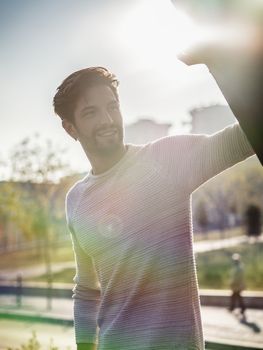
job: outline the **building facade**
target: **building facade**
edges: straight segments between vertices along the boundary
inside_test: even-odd
[[[140,144],[144,144],[155,140],[162,137],[167,136],[170,128],[173,124],[165,123],[158,123],[153,120],[149,118],[140,118],[134,123],[125,126],[125,141],[128,143]]]
[[[191,128],[190,132],[196,134],[212,134],[216,132],[237,121],[234,115],[229,107],[225,105],[212,105],[207,107],[195,108],[189,111],[191,119],[190,124]]]

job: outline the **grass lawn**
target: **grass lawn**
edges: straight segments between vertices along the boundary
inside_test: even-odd
[[[231,259],[231,255],[235,252],[240,253],[245,267],[245,273],[247,288],[249,290],[263,290],[263,243],[251,244],[245,243],[236,247],[197,254],[197,268],[199,284],[200,288],[209,288],[228,289],[231,268],[232,264]],[[44,258],[40,253],[35,250],[24,250],[11,253],[1,254],[0,265],[0,269],[21,269],[21,267],[30,267],[44,264]],[[52,263],[74,261],[71,242],[66,245],[52,248],[50,253]],[[53,274],[53,282],[69,283],[72,284],[72,280],[76,269],[69,268]],[[222,238],[222,233],[219,231],[211,231],[205,234],[196,234],[194,240],[199,241],[205,238],[211,240]],[[243,234],[242,228],[236,228],[224,232],[225,239]],[[47,276],[44,275],[29,279],[31,281],[45,281]]]
[[[224,289],[229,289],[229,282],[232,263],[231,258],[232,254],[236,252],[241,254],[245,269],[245,275],[247,290],[263,290],[263,243],[259,243],[255,244],[243,244],[235,247],[197,254],[197,268],[199,284],[199,288]],[[63,283],[73,283],[72,280],[75,274],[75,269],[69,268],[54,274],[53,275],[53,281]],[[46,274],[32,279],[35,281],[46,281]]]
[[[2,253],[0,255],[0,269],[17,269],[23,267],[29,267],[44,264],[44,259],[43,254],[35,249],[25,250],[12,252]],[[233,229],[227,230],[223,233],[217,230],[206,232],[208,233],[198,233],[194,234],[194,238],[195,242],[203,240],[214,240],[222,238],[228,238],[244,234],[244,233],[242,228],[235,228]],[[59,247],[55,247],[51,249],[51,255],[50,253],[52,263],[68,261],[74,261],[74,258],[72,250],[71,242],[67,243],[69,244]]]

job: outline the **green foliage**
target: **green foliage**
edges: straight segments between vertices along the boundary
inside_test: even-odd
[[[248,290],[263,290],[263,243],[249,244],[246,243],[233,248],[224,249],[205,253],[201,253],[197,255],[197,269],[199,284],[200,288],[223,289],[229,289],[230,276],[232,265],[231,257],[233,253],[238,253],[241,255],[244,266],[245,274],[245,282]]]
[[[209,222],[214,224],[222,230],[226,229],[229,225],[228,220],[228,214],[231,213],[237,217],[242,219],[247,206],[252,203],[258,205],[263,212],[263,173],[261,164],[253,157],[245,161],[240,163],[216,176],[199,188],[193,195],[193,213],[194,225],[198,224],[199,214],[199,203],[203,203],[205,205]]]
[[[21,142],[16,145],[11,152],[9,159],[9,166],[11,169],[11,177],[13,181],[37,183],[52,183],[57,181],[62,175],[62,174],[67,172],[69,168],[67,164],[64,160],[65,156],[65,150],[60,148],[53,143],[50,139],[42,140],[39,134],[36,134],[31,137],[24,138]]]
[[[33,332],[31,337],[28,341],[27,344],[22,344],[20,348],[7,348],[7,350],[40,350],[42,349],[41,345],[37,339],[36,332]],[[59,350],[59,348],[53,345],[53,341],[51,338],[48,348],[45,350]],[[70,350],[69,347],[68,350]]]
[[[0,225],[4,223],[11,222],[16,222],[20,220],[22,212],[21,210],[20,203],[21,203],[22,193],[19,187],[16,183],[8,182],[2,182],[0,188],[1,192],[0,201]]]
[[[248,290],[263,290],[263,243],[250,244],[246,243],[233,248],[224,249],[197,254],[197,268],[199,284],[200,288],[223,289],[229,289],[230,277],[232,262],[231,258],[233,253],[240,253],[245,269],[245,277],[246,285]],[[72,279],[75,274],[75,268],[68,268],[53,274],[53,281],[61,283],[73,283]],[[47,276],[43,275],[32,279],[35,281],[45,281],[46,277]]]
[[[202,228],[203,231],[205,231],[207,227],[208,223],[208,217],[207,213],[206,206],[205,202],[201,200],[198,204],[195,213],[198,225]]]
[[[64,200],[66,191],[68,187],[68,181],[57,182],[64,175],[69,175],[70,171],[65,159],[65,150],[60,149],[50,140],[41,140],[40,136],[36,134],[32,137],[25,138],[13,148],[7,163],[0,165],[1,167],[5,166],[9,175],[9,181],[0,183],[1,190],[0,207],[0,226],[4,231],[6,238],[6,242],[0,242],[1,246],[7,246],[9,242],[12,242],[12,233],[15,231],[20,233],[26,240],[39,240],[50,241],[50,239],[56,237],[57,231],[57,226],[64,216]]]
[[[30,250],[25,250],[5,253],[1,254],[0,265],[0,269],[20,269],[26,267],[30,267],[37,266],[44,263],[44,261],[37,250],[32,249]],[[69,241],[66,245],[57,247],[51,247],[52,263],[68,262],[70,261],[74,262],[74,259],[71,242]]]

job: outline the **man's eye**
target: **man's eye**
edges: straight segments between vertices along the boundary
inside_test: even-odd
[[[87,119],[94,117],[95,116],[95,112],[93,111],[90,111],[86,112],[83,116],[83,118],[89,118]]]

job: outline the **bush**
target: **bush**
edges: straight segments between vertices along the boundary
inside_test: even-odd
[[[37,339],[36,332],[33,332],[31,337],[28,341],[27,344],[22,344],[20,348],[10,348],[10,347],[6,350],[40,350],[42,349],[40,344],[38,340]],[[48,350],[59,350],[59,348],[53,345],[53,342],[51,338],[50,343],[47,349]],[[70,350],[69,347],[68,350]]]

